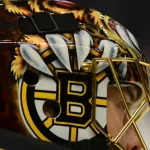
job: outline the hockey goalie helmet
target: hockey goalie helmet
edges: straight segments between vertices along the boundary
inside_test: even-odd
[[[10,69],[0,73],[9,78],[7,85],[7,96],[2,98],[2,103],[5,98],[5,106],[7,111],[1,113],[1,126],[28,135],[47,141],[63,144],[70,142],[76,142],[85,139],[89,139],[99,134],[104,134],[108,141],[120,149],[147,149],[148,142],[143,140],[147,138],[143,129],[145,122],[142,118],[148,109],[149,97],[149,64],[147,64],[145,58],[139,45],[132,33],[119,23],[111,18],[93,9],[85,8],[71,2],[65,1],[56,1],[42,0],[44,1],[29,0],[20,2],[16,1],[3,0],[0,17],[3,18],[1,35],[0,58],[7,58],[6,66]],[[64,18],[68,14],[74,18],[75,28],[72,24],[70,18]],[[5,59],[1,59],[1,64],[6,61]],[[2,87],[6,88],[6,85],[2,82]],[[8,23],[7,27],[3,24]]]

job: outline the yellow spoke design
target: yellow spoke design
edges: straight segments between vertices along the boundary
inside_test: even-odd
[[[96,99],[96,106],[107,106],[107,99],[97,98]],[[92,105],[92,97],[89,101]]]
[[[102,77],[103,79],[106,75],[106,73],[104,72],[100,72],[100,73],[96,75],[96,80],[98,83],[101,79],[102,81]]]
[[[36,91],[35,91],[34,95],[35,99],[40,99],[38,98],[43,99],[47,99],[56,100],[56,93],[44,92],[40,91],[42,92]]]
[[[97,98],[96,101],[96,105],[99,106],[107,106],[107,100],[105,99],[101,99]]]
[[[44,125],[48,128],[50,128],[52,125],[52,118],[48,118],[44,121]]]
[[[70,137],[70,141],[73,142],[75,142],[77,138],[77,128],[75,127],[71,127]]]

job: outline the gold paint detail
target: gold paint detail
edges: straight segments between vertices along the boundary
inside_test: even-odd
[[[74,50],[75,49],[75,45],[73,44],[68,45],[70,44],[67,45],[69,51],[70,50]]]
[[[97,98],[96,99],[96,103],[95,101],[96,105],[97,106],[107,106],[107,99]],[[89,101],[92,105],[92,97]]]
[[[42,98],[42,99],[46,99],[49,100],[47,99],[56,100],[56,93],[44,92],[40,91],[40,92],[35,91],[34,95],[35,99]]]
[[[26,63],[25,62],[23,58],[20,53],[20,48],[18,47],[16,47],[15,50],[14,60],[12,61],[11,66],[11,73],[12,71],[14,78],[15,76],[15,80],[19,79],[20,78],[22,74]]]
[[[107,106],[107,100],[105,99],[98,99],[97,97],[96,102],[96,106]]]
[[[47,65],[51,72],[54,73],[54,67],[50,64]]]
[[[54,52],[50,49],[47,50],[41,54],[42,59],[43,58],[45,58]]]
[[[71,127],[70,140],[72,142],[76,142],[77,136],[77,128],[75,127]]]
[[[38,47],[40,50],[41,52],[43,49],[47,49],[49,46],[45,39],[39,35],[31,35],[25,34],[23,38],[24,38],[25,41]]]
[[[81,68],[84,72],[91,72],[92,70],[92,64],[91,63],[83,62]]]
[[[66,8],[60,7],[54,5],[50,5],[49,0],[44,0],[42,3],[43,7],[46,9],[55,13],[73,13],[75,18],[81,20],[82,20],[85,14],[85,8],[79,9],[78,10],[74,9],[71,10],[70,8]]]
[[[106,75],[106,73],[104,71],[99,73],[96,75],[96,81],[98,82],[103,79]]]
[[[50,128],[52,125],[52,118],[48,118],[44,121],[44,125],[48,128]]]
[[[59,125],[63,125],[68,126],[66,125],[72,126],[70,125],[80,127],[86,127],[92,120],[93,119],[88,119],[90,120],[86,122],[88,123],[82,125],[80,124],[67,122],[56,121],[56,119],[54,119],[54,124]]]
[[[101,57],[101,53],[91,49],[90,52],[92,54],[97,57]]]
[[[18,14],[25,15],[23,14],[27,15],[31,14],[31,11],[26,9],[26,7],[21,6],[19,7],[12,2],[13,1],[7,0],[3,0],[3,2],[5,6],[5,7],[8,11],[8,12],[12,13],[11,12],[15,14]]]
[[[74,59],[74,70],[78,70],[78,62],[76,56]]]
[[[39,7],[38,2],[38,0],[28,0],[28,4],[29,4],[32,11],[38,12],[42,12]]]

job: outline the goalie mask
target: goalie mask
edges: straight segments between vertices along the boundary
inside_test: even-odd
[[[0,11],[0,17],[2,21],[0,25],[2,29],[0,38],[1,42],[0,47],[0,59],[2,66],[5,62],[6,69],[2,70],[0,78],[3,96],[2,95],[1,102],[5,109],[1,109],[0,126],[26,135],[30,135],[41,140],[64,144],[71,142],[77,142],[86,139],[90,139],[99,134],[103,134],[106,138],[111,147],[118,149],[133,150],[147,150],[150,146],[147,139],[149,139],[148,118],[146,114],[149,109],[149,65],[146,61],[141,49],[137,41],[130,31],[113,19],[93,9],[85,8],[71,2],[65,1],[51,1],[47,0],[39,1],[34,0],[22,1],[16,1],[2,0]]]

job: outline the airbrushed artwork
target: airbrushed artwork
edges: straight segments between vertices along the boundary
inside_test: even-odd
[[[108,16],[102,14],[96,10],[82,7],[77,4],[67,1],[51,0],[53,1],[45,0],[41,1],[35,0],[19,1],[2,0],[0,7],[0,101],[0,127],[26,135],[32,136],[41,140],[63,144],[79,141],[92,138],[97,135],[103,133],[110,143],[112,142],[119,149],[130,149],[135,143],[138,150],[147,148],[135,121],[140,121],[142,116],[147,108],[149,100],[149,78],[148,76],[149,66],[146,62],[144,55],[137,41],[130,31],[122,25]],[[78,30],[71,32],[57,32],[57,27],[55,32],[47,32],[47,29],[41,33],[37,31],[33,32],[28,30],[28,24],[24,24],[24,20],[33,14],[49,14],[51,19],[56,14],[73,14],[74,18],[77,22]],[[44,18],[36,23],[37,20],[31,17],[36,29],[44,22]],[[19,22],[23,24],[26,32],[20,30]],[[66,26],[70,24],[69,19],[65,22]],[[65,20],[59,20],[60,24]],[[133,143],[131,139],[135,139]]]

